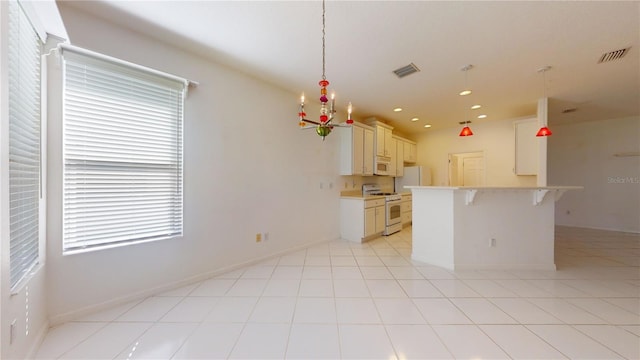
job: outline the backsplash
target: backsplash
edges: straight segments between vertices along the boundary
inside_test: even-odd
[[[377,184],[381,186],[381,191],[386,192],[394,192],[394,178],[387,176],[357,176],[340,176],[341,186],[341,191],[346,192],[361,191],[363,184]]]

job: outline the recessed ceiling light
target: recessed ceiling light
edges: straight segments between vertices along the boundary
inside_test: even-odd
[[[425,128],[429,128],[432,126],[429,124],[425,124],[424,126]]]
[[[473,110],[481,108],[481,105],[477,104],[474,105],[470,108],[473,109]]]
[[[395,112],[401,112],[403,109],[399,107],[397,107],[392,110]]]
[[[470,90],[464,90],[460,92],[459,95],[464,96],[469,95],[473,92]]]
[[[481,115],[480,115],[476,118],[483,119],[487,117],[487,115],[483,114]]]
[[[417,121],[420,119],[417,117],[415,117],[410,120],[413,122]]]

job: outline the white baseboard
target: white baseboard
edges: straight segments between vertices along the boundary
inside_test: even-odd
[[[123,296],[111,299],[107,301],[91,305],[65,313],[51,316],[49,319],[50,326],[54,326],[81,318],[88,315],[120,305],[139,300],[158,294],[196,283],[244,267],[252,265],[274,258],[314,246],[320,244],[340,239],[337,238],[332,240],[320,240],[296,246],[274,253],[222,268],[217,269],[190,277],[182,280],[173,282],[147,289]]]
[[[45,321],[40,328],[34,338],[34,340],[29,348],[27,353],[24,359],[35,359],[38,351],[50,327],[50,323],[47,321]]]
[[[640,234],[640,230],[636,230],[611,228],[601,227],[584,226],[560,224],[556,223],[556,226],[561,227],[574,228],[583,229],[587,229],[605,231],[624,233],[635,234]]]
[[[454,266],[454,270],[522,270],[545,271],[556,271],[556,264],[521,264],[457,264]]]
[[[555,271],[556,269],[555,264],[523,264],[519,263],[513,264],[459,264],[437,263],[430,260],[427,260],[418,256],[412,255],[412,260],[418,261],[424,263],[427,265],[440,267],[450,271],[463,270],[532,270]]]
[[[438,263],[434,262],[429,259],[426,259],[412,254],[411,259],[417,261],[424,263],[426,265],[431,266],[435,266],[443,268],[447,270],[454,270],[454,266],[453,264],[445,263]]]

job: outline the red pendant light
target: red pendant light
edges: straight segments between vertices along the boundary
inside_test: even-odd
[[[465,96],[471,94],[471,90],[469,90],[468,83],[468,71],[472,69],[473,65],[469,64],[460,69],[462,71],[465,73],[465,90],[459,93],[460,96]],[[464,124],[464,126],[459,134],[460,137],[472,136],[474,134],[473,133],[468,125],[472,121],[466,120],[468,121],[460,122],[460,124]]]
[[[538,137],[542,137],[551,136],[552,134],[551,130],[546,126],[542,126],[538,131],[536,135]]]
[[[461,131],[459,135],[460,136],[462,137],[467,136],[472,136],[473,134],[473,133],[469,127],[465,125]]]
[[[548,121],[548,99],[546,93],[546,79],[545,75],[546,71],[550,70],[552,66],[546,66],[537,70],[543,74],[543,93],[544,109],[542,109],[542,115],[541,113],[542,119],[542,126],[536,134],[536,137],[542,137],[551,136],[552,134],[551,130],[547,127]],[[540,111],[540,106],[539,109]]]

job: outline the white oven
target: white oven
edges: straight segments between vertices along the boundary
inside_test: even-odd
[[[390,195],[386,197],[385,208],[386,218],[384,235],[389,235],[402,230],[401,196],[397,195]]]

